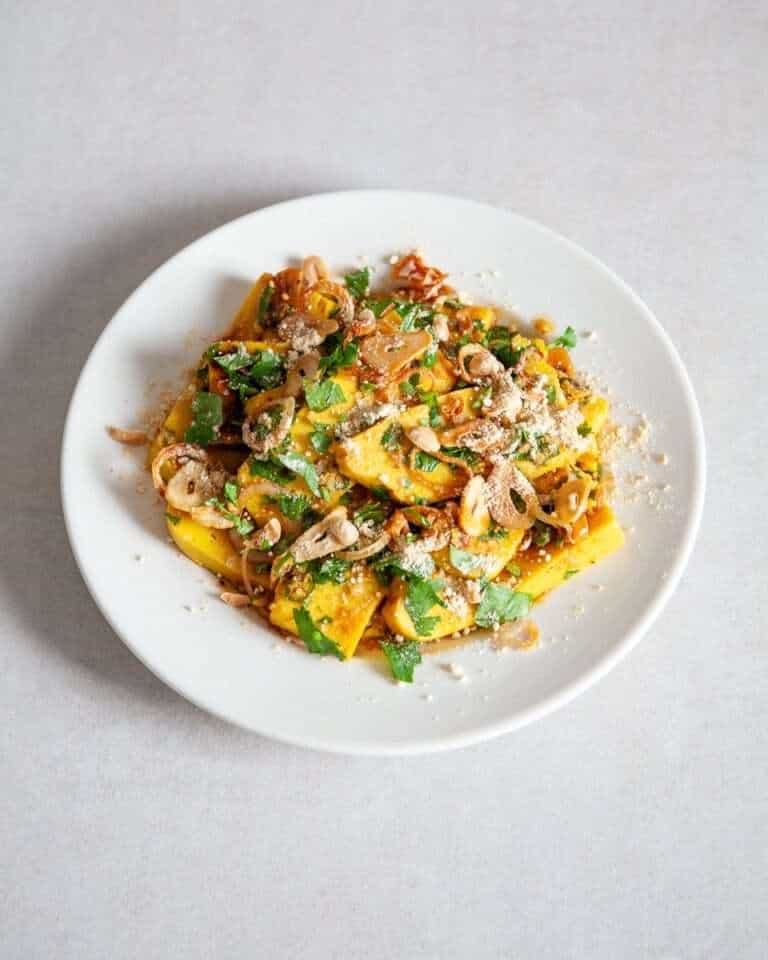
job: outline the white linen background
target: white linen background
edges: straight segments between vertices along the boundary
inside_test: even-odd
[[[2,201],[0,384],[0,544],[0,956],[5,960],[125,958],[616,958],[757,958],[766,956],[768,879],[765,509],[766,232],[768,228],[768,10],[761,2],[420,2],[130,2],[0,2],[0,193]],[[646,298],[678,346],[697,390],[707,431],[709,479],[705,519],[690,565],[674,598],[642,644],[599,685],[562,711],[513,735],[459,752],[400,761],[326,756],[265,741],[210,718],[164,687],[125,649],[100,616],[78,575],[63,531],[58,494],[58,451],[66,404],[89,347],[122,300],[162,261],[207,230],[266,203],[312,192],[362,186],[408,187],[469,195],[543,221],[602,258]]]

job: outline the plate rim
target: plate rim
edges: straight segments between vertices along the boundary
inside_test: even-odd
[[[511,733],[562,708],[599,681],[633,650],[661,613],[677,587],[689,561],[701,523],[706,491],[706,442],[700,409],[689,374],[670,336],[642,298],[605,263],[576,242],[540,222],[500,206],[466,197],[429,191],[372,188],[330,191],[299,196],[250,211],[222,224],[192,240],[151,271],[113,313],[91,347],[80,370],[69,401],[61,441],[59,461],[59,492],[66,533],[76,565],[94,603],[117,637],[150,672],[180,696],[202,710],[241,729],[288,745],[337,754],[379,756],[419,755],[462,748]],[[297,737],[242,722],[183,688],[151,661],[121,632],[88,576],[71,522],[70,504],[73,496],[67,481],[67,462],[73,452],[73,412],[89,369],[113,323],[148,284],[178,258],[241,221],[258,218],[262,214],[321,199],[327,202],[356,196],[361,199],[375,195],[401,199],[416,197],[446,203],[461,203],[510,218],[558,242],[614,284],[633,303],[653,329],[677,373],[682,387],[693,440],[693,494],[689,502],[683,535],[667,577],[648,605],[610,650],[551,695],[508,718],[478,725],[465,732],[418,738],[408,742],[384,743],[374,740],[354,741],[310,735]]]

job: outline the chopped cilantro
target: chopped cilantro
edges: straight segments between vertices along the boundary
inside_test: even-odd
[[[415,468],[424,472],[431,473],[436,469],[440,462],[439,460],[430,454],[418,449],[415,454],[414,461]]]
[[[271,461],[263,461],[251,458],[249,462],[249,471],[252,476],[259,476],[277,483],[281,485],[286,485],[291,479],[291,473],[278,464]]]
[[[579,570],[575,569],[570,569],[565,571],[563,578],[565,580],[567,580],[574,576],[578,574]]]
[[[351,562],[337,557],[329,557],[322,560],[317,560],[311,561],[306,565],[310,572],[316,584],[328,583],[330,582],[338,584],[346,582],[348,578]]]
[[[571,326],[567,326],[564,333],[548,344],[549,348],[560,346],[569,350],[575,348],[577,344],[577,338],[574,330]]]
[[[353,297],[358,300],[362,299],[367,294],[370,284],[370,270],[367,266],[359,270],[351,272],[345,275],[345,285]]]
[[[165,515],[167,519],[172,525],[176,525],[180,522],[181,518],[179,516],[166,511]]]
[[[556,403],[557,395],[555,385],[551,384],[546,388],[546,393],[547,399],[549,404],[553,405]]]
[[[396,310],[401,319],[400,330],[403,332],[408,332],[426,327],[430,324],[433,318],[434,314],[431,308],[427,307],[423,304],[416,302],[403,301],[396,304]]]
[[[204,447],[214,441],[218,435],[223,419],[222,397],[216,394],[197,392],[194,397],[191,404],[192,420],[184,435],[185,442],[197,444]]]
[[[271,306],[272,300],[274,293],[274,286],[270,283],[268,283],[263,290],[260,297],[257,312],[259,324],[263,326],[268,312]]]
[[[419,399],[428,406],[429,416],[429,427],[438,428],[444,425],[443,417],[441,416],[437,393],[434,391],[423,391],[419,390]]]
[[[331,654],[343,661],[344,656],[336,642],[326,636],[313,621],[311,615],[303,606],[293,611],[294,621],[300,638],[305,644],[308,650],[312,653],[320,655],[327,655]]]
[[[313,448],[318,452],[322,454],[327,452],[331,446],[332,440],[328,425],[320,424],[314,424],[315,429],[309,434],[309,440]]]
[[[244,510],[239,513],[230,511],[228,508],[231,504],[229,500],[224,501],[217,497],[213,497],[205,501],[206,505],[216,508],[224,518],[230,521],[237,533],[244,537],[255,531],[255,526],[248,512]]]
[[[412,683],[414,668],[422,662],[419,644],[415,641],[407,641],[400,643],[382,640],[380,644],[388,662],[394,678],[403,682]]]
[[[409,376],[408,380],[401,382],[399,386],[401,394],[405,397],[412,397],[416,396],[420,377],[420,373],[416,372]]]
[[[373,392],[376,388],[376,384],[370,381],[362,380],[359,384],[359,389],[364,393],[369,393]]]
[[[305,458],[299,454],[292,451],[283,453],[278,453],[274,455],[274,459],[287,469],[303,478],[312,493],[316,496],[320,496],[320,487],[316,467]]]
[[[312,411],[322,411],[345,400],[345,395],[341,387],[332,380],[325,379],[314,382],[304,380],[305,394],[307,404]]]
[[[392,421],[382,435],[380,442],[382,447],[389,452],[393,452],[399,449],[403,431],[399,423]]]
[[[447,456],[464,460],[470,466],[477,464],[480,458],[477,454],[468,448],[463,446],[441,446],[441,452]]]
[[[480,535],[479,539],[482,541],[501,540],[506,538],[507,534],[507,530],[503,527],[493,523],[485,533]]]
[[[514,334],[509,328],[494,326],[489,329],[485,336],[486,345],[507,369],[517,364],[523,352],[522,348],[517,349],[512,346],[512,341]]]
[[[371,493],[376,497],[381,500],[389,500],[390,498],[389,492],[386,487],[382,486],[373,486],[369,488]]]
[[[382,575],[385,580],[395,574],[407,580],[413,579],[422,580],[432,576],[436,570],[434,561],[429,553],[419,554],[416,560],[406,559],[406,554],[387,552],[376,558],[373,563],[373,567],[376,573]]]
[[[500,624],[523,617],[528,613],[532,600],[531,594],[511,590],[501,584],[489,583],[485,590],[482,600],[475,613],[475,623],[482,627],[491,627],[495,624]]]
[[[239,488],[237,482],[227,481],[224,485],[224,496],[226,501],[232,502],[236,501],[239,493]]]
[[[484,566],[485,558],[464,550],[453,545],[450,545],[449,552],[450,563],[460,572],[466,575],[474,572]]]
[[[506,566],[506,570],[514,577],[521,577],[521,569],[518,564],[513,562],[509,562]]]
[[[475,398],[473,400],[471,405],[473,409],[478,410],[483,408],[491,398],[492,394],[492,387],[488,385],[483,387],[478,388]]]
[[[379,502],[371,502],[363,505],[353,514],[353,521],[355,525],[360,526],[367,521],[371,521],[378,524],[383,522],[386,517],[386,511],[384,506]]]
[[[578,426],[577,431],[580,436],[585,437],[592,433],[592,428],[586,421]]]
[[[336,333],[326,339],[325,344],[330,348],[329,352],[320,359],[320,369],[329,375],[334,373],[341,367],[350,366],[357,361],[359,349],[357,341],[353,340],[344,345],[342,333]]]
[[[227,372],[230,389],[240,394],[241,401],[263,390],[278,386],[284,380],[284,369],[283,362],[279,355],[270,349],[249,353],[242,342],[234,353],[214,353],[210,359]]]
[[[430,634],[439,621],[439,616],[426,616],[435,605],[446,607],[437,592],[442,586],[442,581],[411,578],[408,583],[405,598],[405,607],[413,623],[416,633],[420,636],[425,636]]]
[[[275,497],[268,497],[269,501],[275,503],[280,511],[288,518],[298,520],[302,518],[311,508],[311,504],[309,498],[302,494],[287,494],[279,494]]]
[[[534,525],[532,535],[533,543],[537,546],[542,547],[548,545],[551,539],[551,527],[537,520]]]
[[[428,368],[433,368],[438,358],[437,343],[434,339],[433,342],[421,358],[421,366]]]

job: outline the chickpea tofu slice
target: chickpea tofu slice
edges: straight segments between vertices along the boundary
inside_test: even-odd
[[[384,597],[384,590],[380,586],[374,573],[368,567],[357,567],[349,580],[342,584],[330,583],[316,584],[304,602],[305,607],[314,622],[328,638],[336,643],[346,659],[353,656],[360,640],[376,610]],[[270,610],[270,620],[276,626],[293,634],[297,633],[293,612],[303,605],[298,599],[292,599],[285,584],[282,580],[277,588]]]
[[[601,507],[587,514],[585,524],[579,524],[575,529],[575,542],[547,549],[548,559],[542,557],[537,550],[529,550],[519,556],[516,562],[520,568],[520,576],[514,584],[514,589],[531,594],[536,599],[559,586],[571,576],[595,564],[623,545],[625,538],[624,533],[610,507]]]
[[[428,455],[418,457],[404,433],[412,428],[429,425],[430,409],[425,403],[407,409],[397,416],[387,418],[356,435],[334,445],[332,449],[340,471],[348,477],[369,488],[383,488],[396,500],[405,503],[438,502],[460,494],[467,481],[468,474],[460,468],[438,461]],[[437,407],[446,425],[468,421],[476,415],[472,407],[477,391],[472,388],[455,391],[437,398]],[[395,439],[388,441],[388,431]]]

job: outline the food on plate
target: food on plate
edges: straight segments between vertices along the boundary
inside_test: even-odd
[[[251,608],[312,653],[348,658],[374,644],[381,647],[397,680],[411,681],[423,647],[434,641],[480,629],[514,638],[534,601],[620,546],[624,535],[608,504],[610,479],[600,441],[610,408],[575,370],[570,352],[577,342],[572,328],[546,342],[552,324],[538,322],[530,336],[521,335],[494,307],[467,304],[447,283],[447,274],[409,253],[393,262],[388,284],[374,290],[368,266],[335,280],[319,257],[308,257],[300,267],[262,275],[249,292],[229,331],[205,350],[190,386],[180,395],[151,443],[150,463],[154,487],[164,500],[169,535],[183,553],[221,578],[224,603]]]

